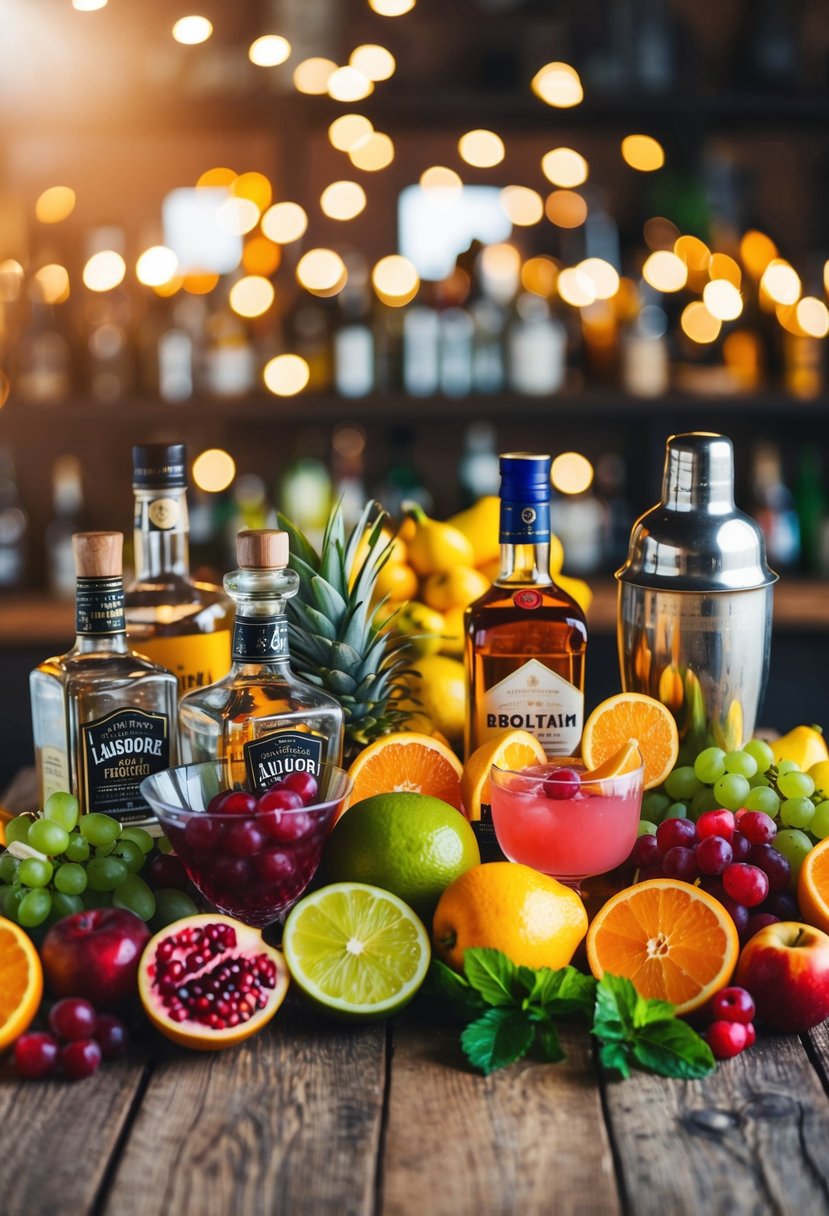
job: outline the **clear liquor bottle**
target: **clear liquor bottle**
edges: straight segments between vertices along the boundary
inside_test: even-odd
[[[490,737],[511,728],[528,730],[538,738],[548,755],[573,755],[580,742],[583,724],[583,702],[587,632],[584,613],[574,599],[554,583],[549,570],[550,528],[550,456],[511,452],[501,456],[500,572],[492,587],[465,610],[465,652],[469,690],[465,743],[467,756]]]
[[[187,763],[228,758],[232,780],[260,793],[292,771],[318,773],[321,762],[341,763],[343,740],[343,711],[338,701],[293,674],[289,661],[286,601],[298,591],[299,579],[288,567],[288,534],[278,530],[244,530],[237,536],[237,558],[240,568],[226,576],[223,585],[236,604],[231,672],[209,688],[192,691],[182,698],[179,708],[179,732],[183,758]]]
[[[142,779],[175,763],[176,679],[170,672],[129,648],[125,629],[122,566],[123,534],[115,532],[77,533],[73,539],[78,580],[76,602],[77,638],[69,653],[45,660],[29,675],[36,762],[41,805],[55,790],[69,790],[78,797],[82,812],[100,811],[158,832],[157,823],[138,791]]]
[[[181,695],[194,688],[210,686],[230,668],[230,634],[232,622],[232,605],[219,586],[191,580],[189,566],[189,525],[187,499],[186,448],[184,444],[147,444],[133,447],[133,487],[135,495],[134,540],[136,578],[126,590],[126,620],[129,640],[139,651],[177,675]]]

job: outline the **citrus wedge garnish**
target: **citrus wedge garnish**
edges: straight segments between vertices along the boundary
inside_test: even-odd
[[[28,1028],[38,1010],[43,990],[43,974],[39,956],[35,947],[25,930],[5,918],[0,918],[0,1050],[5,1049]]]
[[[396,732],[381,737],[358,754],[348,771],[354,785],[345,806],[350,806],[372,795],[395,792],[417,792],[439,798],[460,810],[462,805],[461,796],[461,763],[448,746],[436,737],[414,732]]]
[[[481,804],[490,804],[490,771],[493,765],[503,770],[515,772],[534,764],[544,763],[546,759],[544,748],[535,736],[524,730],[508,730],[485,742],[472,753],[464,765],[461,788],[465,813],[473,821],[481,818]]]
[[[815,927],[829,933],[829,837],[817,843],[804,858],[797,881],[797,898],[802,920]]]
[[[629,739],[626,743],[595,769],[582,773],[582,782],[593,780],[597,781],[614,777],[622,776],[633,772],[641,766],[643,762],[637,739]]]
[[[602,701],[586,720],[582,738],[582,758],[588,770],[598,769],[632,740],[636,741],[644,763],[644,789],[648,790],[660,785],[675,766],[679,750],[678,730],[673,715],[662,703],[644,694],[624,692]]]
[[[622,890],[601,907],[589,928],[586,941],[588,961],[593,975],[600,979],[605,972],[630,979],[640,996],[674,1003],[677,1014],[685,1014],[703,1005],[710,997],[729,982],[739,958],[739,939],[733,919],[720,902],[696,886],[675,879],[652,879]]]
[[[424,925],[408,905],[390,893],[368,884],[341,881],[308,894],[296,904],[286,919],[283,937],[284,955],[294,982],[313,1003],[340,1018],[357,1020],[388,1016],[403,1007],[415,994],[425,978],[430,962],[430,943]]]

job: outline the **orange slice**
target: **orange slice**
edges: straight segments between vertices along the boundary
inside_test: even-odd
[[[829,933],[829,836],[812,848],[803,861],[797,882],[797,897],[802,920],[809,924]]]
[[[43,975],[39,956],[31,940],[23,929],[5,918],[0,918],[0,1051],[6,1048],[26,1030],[38,1011],[43,989]]]
[[[582,777],[582,781],[593,780],[598,780],[625,775],[633,772],[641,766],[643,762],[637,740],[631,739],[595,769],[584,773]]]
[[[582,740],[582,757],[588,769],[598,768],[629,742],[636,742],[644,762],[644,790],[652,789],[659,785],[675,766],[680,748],[676,723],[670,711],[658,701],[644,694],[623,692],[605,700],[592,711],[585,725]]]
[[[464,807],[467,816],[473,821],[481,818],[481,803],[488,805],[490,801],[490,771],[493,765],[509,771],[518,771],[531,765],[544,763],[546,759],[544,748],[535,736],[524,730],[508,730],[485,742],[472,753],[464,765],[461,786]]]
[[[698,887],[674,879],[651,879],[621,891],[604,904],[589,927],[586,944],[590,971],[599,979],[606,972],[630,979],[642,997],[670,1001],[681,1015],[698,1008],[731,979],[739,957],[739,938],[734,922],[722,904]]]
[[[351,765],[348,772],[354,783],[353,789],[346,803],[346,807],[375,794],[405,791],[422,793],[442,799],[457,809],[462,810],[461,779],[462,765],[450,748],[435,737],[413,732],[397,732],[382,737],[361,751]]]

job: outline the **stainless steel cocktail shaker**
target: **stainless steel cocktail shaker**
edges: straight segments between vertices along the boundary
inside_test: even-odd
[[[680,757],[687,760],[704,746],[715,744],[727,750],[740,747],[753,733],[767,678],[770,655],[773,585],[778,577],[767,566],[763,533],[753,520],[735,507],[732,441],[722,435],[693,432],[668,438],[661,502],[638,519],[632,530],[627,561],[618,572],[618,647],[623,690],[648,693],[670,708],[676,718],[681,742]]]

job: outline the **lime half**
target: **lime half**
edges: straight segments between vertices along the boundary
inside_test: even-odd
[[[284,925],[283,950],[292,978],[307,997],[330,1013],[348,1019],[383,1017],[398,1011],[414,996],[426,976],[430,960],[430,943],[425,927],[413,910],[398,897],[375,886],[352,882],[337,882],[305,896],[291,911]]]

